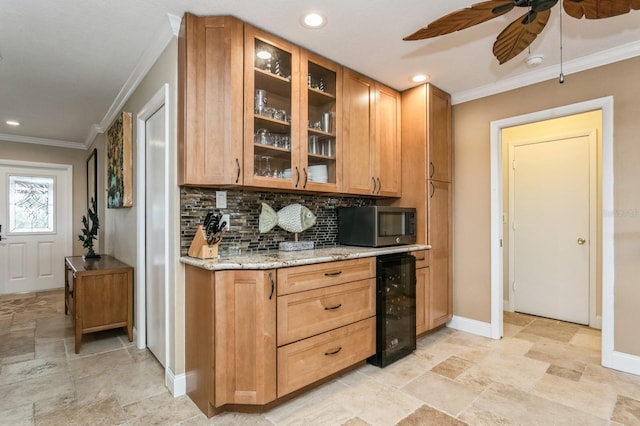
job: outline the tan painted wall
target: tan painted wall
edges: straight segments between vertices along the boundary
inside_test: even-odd
[[[22,161],[61,164],[69,164],[73,166],[73,175],[72,179],[73,183],[73,217],[72,221],[73,225],[73,253],[68,253],[64,255],[83,255],[86,251],[76,237],[81,233],[82,223],[82,216],[87,214],[86,189],[86,161],[91,151],[87,151],[83,149],[62,148],[26,143],[9,142],[0,140],[0,158],[4,159]],[[98,251],[102,246],[102,239],[98,239]],[[60,289],[64,286],[64,282],[60,282]]]
[[[633,77],[640,74],[640,56],[602,67],[566,76],[564,85],[560,85],[556,79],[453,106],[454,151],[454,315],[490,323],[490,122],[520,115],[613,95],[614,104],[614,212],[603,212],[614,216],[615,224],[614,242],[615,258],[614,330],[614,350],[640,356],[640,341],[637,337],[637,326],[640,322],[640,288],[637,284],[640,273],[639,253],[640,249],[640,170],[637,163],[640,156],[640,86]]]
[[[165,83],[169,85],[169,111],[170,116],[169,131],[171,136],[168,144],[171,150],[170,158],[176,158],[175,154],[177,135],[176,131],[177,117],[177,39],[173,39],[125,104],[123,110],[132,113],[133,183],[134,204],[132,208],[112,209],[105,209],[105,252],[110,254],[135,267],[138,261],[137,244],[137,216],[140,203],[145,201],[138,198],[136,191],[138,154],[137,149],[137,115]],[[167,350],[169,358],[169,368],[177,375],[185,372],[184,348],[184,277],[183,268],[179,261],[179,191],[176,178],[175,161],[171,161],[173,169],[170,178],[172,194],[168,196],[173,202],[176,213],[172,220],[172,226],[167,231],[175,243],[175,247],[170,248],[170,266],[174,273],[174,279],[169,278],[169,346]],[[104,135],[99,135],[94,144],[104,160],[105,140]],[[104,170],[101,191],[104,198],[102,205],[106,205]],[[134,294],[134,306],[139,295]],[[159,167],[152,165],[147,165],[147,167]]]
[[[601,263],[602,243],[600,238],[602,226],[601,169],[601,160],[600,156],[602,143],[602,111],[598,110],[574,115],[502,129],[503,175],[503,206],[505,221],[503,228],[503,273],[504,281],[503,285],[504,301],[509,299],[508,279],[509,275],[509,260],[508,256],[510,244],[509,237],[509,225],[510,221],[508,208],[509,202],[508,177],[508,145],[520,141],[550,138],[560,135],[585,131],[596,130],[596,140],[598,156],[597,162],[597,191],[596,202],[598,215],[596,229],[597,238],[596,243],[596,315],[601,315],[602,309],[602,284]]]

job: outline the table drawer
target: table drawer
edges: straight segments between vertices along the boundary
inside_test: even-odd
[[[290,343],[376,315],[376,282],[374,278],[369,279],[332,286],[278,297],[277,305],[278,319],[278,346]]]
[[[295,343],[278,348],[277,358],[278,368],[278,398],[339,371],[367,358],[375,353],[375,316]]]
[[[302,291],[375,277],[376,271],[375,257],[356,259],[291,267],[278,269],[277,274],[277,288],[279,296]]]

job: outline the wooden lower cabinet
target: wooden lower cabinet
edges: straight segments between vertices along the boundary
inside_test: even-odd
[[[215,403],[216,407],[228,404],[248,404],[261,405],[273,401],[276,396],[276,316],[275,271],[232,270],[216,272],[214,310],[215,314],[214,339],[215,363],[217,370],[215,376]]]
[[[371,317],[376,315],[376,283],[374,278],[322,288],[278,297],[277,307],[278,313],[278,346],[283,345],[339,327],[343,325]]]
[[[240,270],[234,271],[209,271],[187,264],[185,272],[186,288],[185,292],[186,306],[186,361],[187,393],[197,406],[209,417],[220,411],[223,406],[231,404],[264,405],[276,399],[276,317],[275,270],[261,271]]]
[[[444,324],[452,318],[453,310],[452,260],[452,244],[451,207],[452,203],[451,182],[429,181],[430,189],[428,203],[428,242],[432,247],[430,251],[429,308],[429,329],[434,328]]]
[[[268,270],[239,270],[211,271],[189,265],[185,265],[186,333],[186,362],[187,394],[208,417],[224,410],[226,406],[245,405],[264,406],[283,396],[364,360],[375,353],[375,297],[375,257]]]
[[[278,397],[282,396],[301,388],[339,371],[367,358],[375,353],[375,316],[310,338],[278,348]]]
[[[416,268],[416,334],[419,335],[429,330],[429,296],[430,292],[429,281],[429,268]]]

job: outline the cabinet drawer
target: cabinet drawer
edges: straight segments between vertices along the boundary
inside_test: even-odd
[[[375,277],[376,272],[375,267],[375,257],[357,259],[331,262],[278,269],[277,274],[277,288],[279,296],[302,291]]]
[[[376,315],[376,283],[374,278],[369,279],[281,296],[277,300],[278,326],[277,337],[279,346],[318,334],[357,321]]]
[[[416,269],[427,267],[429,266],[429,250],[423,250],[419,251],[416,251],[411,253],[416,259]]]
[[[285,395],[363,360],[375,353],[375,316],[326,333],[278,348],[278,397]]]

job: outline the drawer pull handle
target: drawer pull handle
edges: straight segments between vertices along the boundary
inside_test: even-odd
[[[330,351],[324,352],[325,356],[329,356],[334,355],[338,353],[342,350],[342,347],[338,347],[337,349]]]
[[[269,272],[269,278],[271,286],[271,290],[269,298],[269,300],[271,300],[273,296],[275,288],[275,283],[273,277],[272,272]]]
[[[338,276],[342,274],[342,271],[338,271],[336,272],[332,272],[323,274],[327,277],[331,277]]]
[[[334,306],[328,307],[323,308],[326,310],[335,310],[339,309],[342,305],[343,304],[339,304]]]

